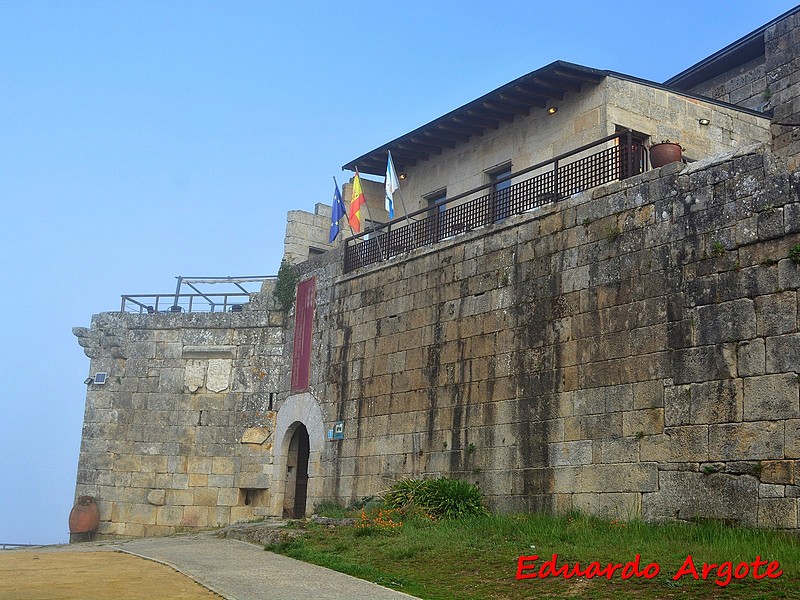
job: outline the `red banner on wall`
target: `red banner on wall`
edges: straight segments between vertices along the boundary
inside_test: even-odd
[[[315,288],[315,279],[313,277],[299,283],[297,287],[292,365],[291,384],[291,392],[299,392],[308,390],[310,383],[311,349],[314,310]]]

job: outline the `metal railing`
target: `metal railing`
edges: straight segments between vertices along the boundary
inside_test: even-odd
[[[6,543],[0,543],[0,550],[12,549],[28,547],[39,547],[35,544],[28,544]]]
[[[259,288],[264,281],[276,278],[274,276],[212,277],[187,277],[179,276],[175,293],[122,295],[120,312],[157,313],[210,312],[240,312],[245,304],[250,301],[250,294],[259,290],[248,290],[245,286],[249,284],[258,284]],[[216,293],[207,292],[198,287],[205,284],[229,284],[239,291]],[[194,291],[190,293],[182,293],[183,285]]]
[[[639,143],[634,142],[632,130],[624,130],[527,168],[508,175],[500,181],[519,181],[500,190],[497,181],[486,184],[355,235],[346,241],[344,257],[344,272],[348,273],[365,266],[377,263],[418,248],[476,229],[566,198],[576,193],[610,182],[642,173],[647,169],[647,149]],[[587,156],[575,157],[596,147],[616,140],[620,142]],[[536,174],[523,180],[518,178],[532,173]]]

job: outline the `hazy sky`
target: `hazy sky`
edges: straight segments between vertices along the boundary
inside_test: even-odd
[[[71,333],[72,326],[88,326],[93,313],[118,310],[120,294],[171,292],[177,275],[210,276],[275,274],[280,263],[286,211],[330,202],[333,175],[343,182],[342,164],[515,78],[559,59],[658,81],[665,80],[793,7],[793,1],[673,1],[669,3],[569,1],[282,2],[76,1],[0,0],[0,202],[2,206],[0,276],[0,382],[0,543],[54,543],[68,540],[67,517],[72,506],[89,362]]]

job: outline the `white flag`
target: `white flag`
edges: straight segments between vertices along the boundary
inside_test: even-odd
[[[399,183],[394,165],[392,159],[390,151],[388,153],[386,177],[385,178],[385,207],[390,219],[394,218],[393,194],[399,187]]]

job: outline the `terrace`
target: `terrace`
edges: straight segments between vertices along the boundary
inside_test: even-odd
[[[275,276],[203,277],[191,277],[177,276],[177,285],[174,293],[162,294],[144,294],[122,295],[120,312],[131,312],[144,314],[198,312],[240,312],[250,299],[251,294],[258,292],[265,281],[277,279]],[[224,291],[211,293],[205,286],[220,285]],[[184,293],[184,286],[192,291]]]
[[[648,166],[648,149],[636,141],[633,131],[627,129],[511,174],[500,180],[480,186],[394,220],[371,228],[346,240],[344,258],[344,272],[348,273],[365,266],[378,263],[421,247],[430,245],[457,235],[499,222],[511,216],[535,210],[542,206],[562,200],[582,191],[644,172]]]

